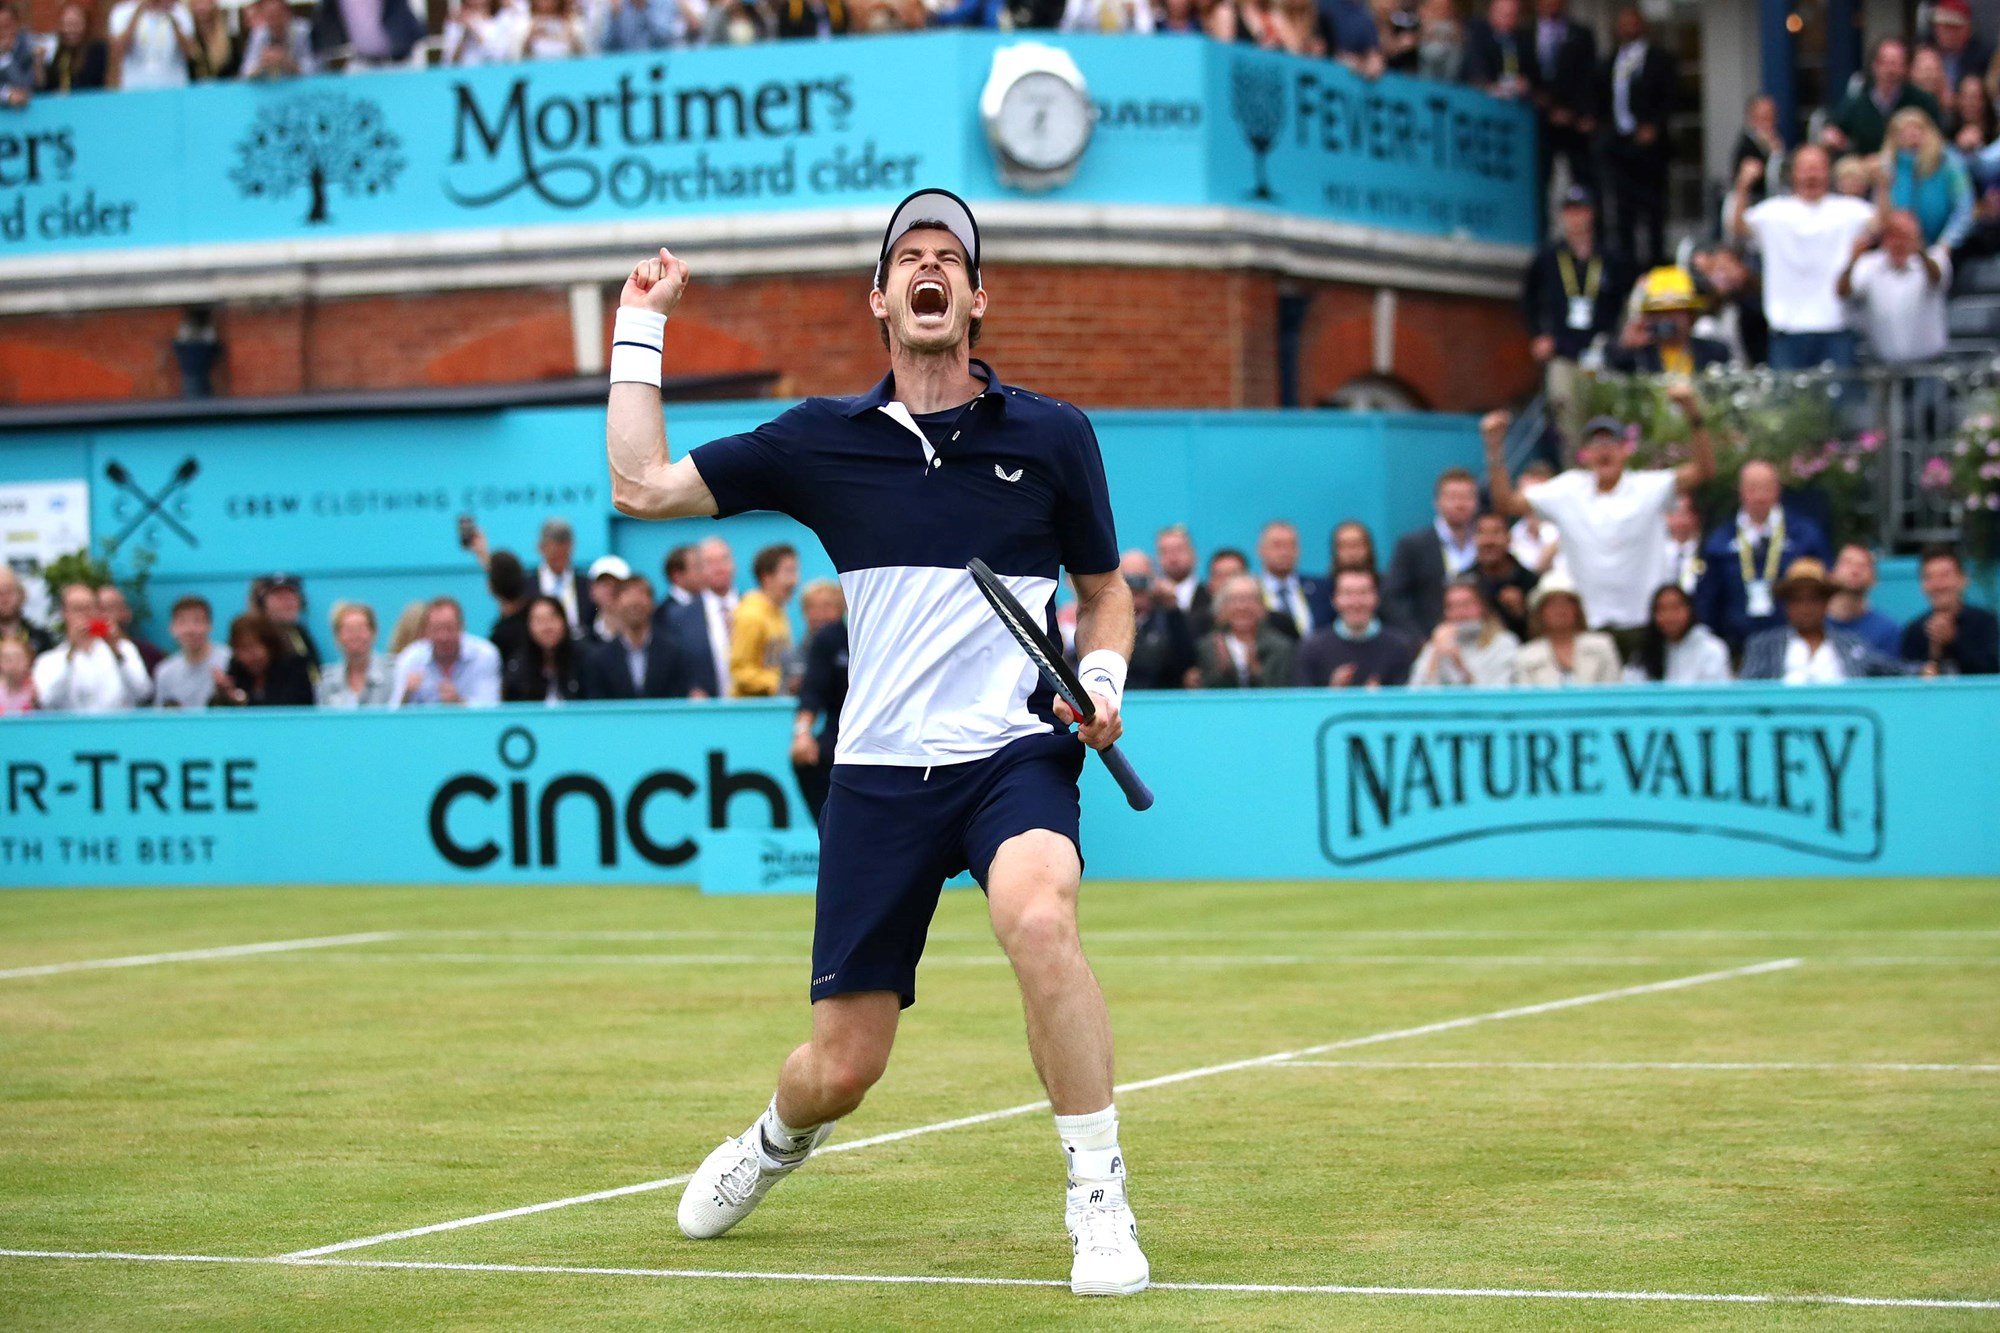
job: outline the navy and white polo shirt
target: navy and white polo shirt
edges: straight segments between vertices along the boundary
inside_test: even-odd
[[[988,387],[949,422],[935,415],[920,424],[895,397],[892,375],[861,396],[811,398],[752,431],[711,441],[690,454],[724,517],[759,508],[787,514],[815,532],[835,564],[849,605],[850,689],[840,720],[837,763],[917,766],[978,760],[1025,736],[1059,729],[1038,673],[978,592],[964,566],[979,556],[1000,576],[1028,612],[1054,631],[1053,608],[1059,570],[1095,575],[1116,569],[1118,554],[1100,451],[1088,419],[1073,406],[1002,384],[988,365],[975,359],[970,366]]]

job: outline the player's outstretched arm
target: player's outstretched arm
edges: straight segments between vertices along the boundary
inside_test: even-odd
[[[621,513],[646,519],[714,515],[718,507],[695,465],[686,456],[676,461],[669,458],[659,387],[659,356],[665,322],[687,288],[689,266],[663,248],[657,257],[636,265],[621,294],[611,359],[612,382],[608,401],[606,443],[614,507]]]

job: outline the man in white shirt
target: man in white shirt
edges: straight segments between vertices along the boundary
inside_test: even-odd
[[[180,0],[121,0],[109,13],[106,30],[110,43],[111,64],[120,89],[153,89],[185,86],[189,82],[188,61],[197,55],[192,17]]]
[[[701,593],[702,611],[706,624],[708,642],[717,675],[718,691],[716,697],[726,697],[730,692],[729,646],[732,640],[734,614],[739,596],[734,586],[735,565],[733,551],[727,542],[717,536],[702,539],[698,547],[706,584]]]
[[[152,695],[153,683],[135,646],[113,624],[98,616],[95,591],[81,583],[66,586],[61,599],[66,640],[38,656],[31,671],[36,694],[44,710],[89,713],[124,711],[145,703]]]
[[[1740,239],[1754,239],[1763,256],[1764,307],[1771,333],[1769,360],[1775,370],[1809,369],[1827,362],[1842,367],[1854,365],[1856,345],[1836,286],[1857,242],[1873,225],[1875,211],[1865,200],[1829,193],[1830,163],[1824,148],[1807,144],[1792,157],[1793,195],[1774,196],[1746,209],[1749,191],[1763,171],[1760,159],[1747,158],[1739,172],[1730,213],[1730,231]]]
[[[1866,232],[1852,243],[1850,261],[1836,283],[1839,296],[1853,300],[1860,328],[1879,360],[1890,363],[1923,361],[1943,354],[1948,340],[1947,301],[1952,271],[1948,247],[1940,244],[1927,251],[1922,248],[1920,224],[1912,212],[1899,209],[1889,214],[1879,240]]]
[[[1668,389],[1670,399],[1688,422],[1691,459],[1677,470],[1630,471],[1626,465],[1632,450],[1621,422],[1604,416],[1587,423],[1576,466],[1541,484],[1517,491],[1507,471],[1503,454],[1508,414],[1493,412],[1481,421],[1493,509],[1504,514],[1540,516],[1556,524],[1569,573],[1577,586],[1590,628],[1611,631],[1628,657],[1648,620],[1652,593],[1668,579],[1666,517],[1679,490],[1694,492],[1714,475],[1714,449],[1695,390],[1683,382]]]

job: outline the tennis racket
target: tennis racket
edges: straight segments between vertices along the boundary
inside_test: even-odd
[[[1016,598],[984,562],[975,557],[966,568],[995,613],[1023,649],[1044,680],[1080,721],[1086,724],[1095,718],[1095,708],[1085,690],[1056,645],[1034,624]],[[1142,812],[1154,804],[1153,794],[1115,744],[1096,751],[1134,809]]]

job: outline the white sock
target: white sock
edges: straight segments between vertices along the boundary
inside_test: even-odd
[[[775,1093],[771,1102],[754,1127],[759,1130],[759,1150],[770,1167],[795,1165],[809,1147],[818,1125],[799,1128],[786,1125],[778,1115],[777,1099]]]
[[[1118,1140],[1118,1121],[1115,1106],[1108,1106],[1098,1112],[1076,1115],[1055,1115],[1054,1120],[1067,1160],[1068,1172],[1072,1180],[1099,1180],[1122,1179],[1125,1173],[1123,1159]]]

